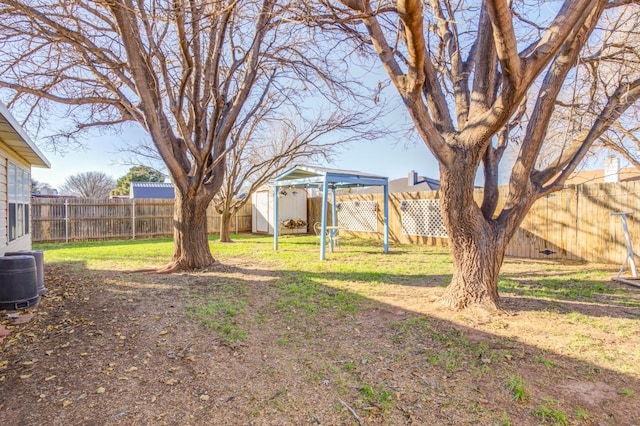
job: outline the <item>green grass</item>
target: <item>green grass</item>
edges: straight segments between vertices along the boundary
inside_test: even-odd
[[[552,272],[548,275],[541,274],[530,276],[524,279],[516,274],[503,273],[499,279],[499,292],[512,292],[519,295],[529,297],[568,301],[596,301],[604,296],[609,299],[615,299],[617,303],[627,306],[640,306],[637,300],[626,297],[627,290],[608,283],[611,273],[610,271],[589,269],[582,271],[576,271],[566,274],[556,274]],[[590,319],[586,319],[574,314],[570,321],[598,323]]]
[[[543,358],[537,355],[536,354],[533,358],[534,362],[540,363],[549,369],[555,368],[557,365],[552,361],[545,358]]]
[[[574,415],[578,420],[585,421],[590,421],[593,419],[592,418],[590,414],[585,408],[578,406],[575,411]]]
[[[82,263],[89,269],[134,269],[148,267],[159,266],[169,261],[173,250],[173,243],[171,239],[161,239],[103,241],[95,242],[34,244],[34,249],[44,250],[46,262]]]
[[[432,247],[413,245],[391,245],[389,254],[382,253],[382,244],[377,241],[345,238],[341,250],[334,253],[327,253],[327,261],[319,261],[319,248],[315,236],[281,236],[278,251],[273,250],[273,236],[232,235],[233,244],[218,243],[216,235],[210,238],[211,252],[215,259],[223,263],[228,259],[243,259],[253,262],[258,268],[262,263],[271,269],[276,266],[278,270],[291,273],[284,280],[283,286],[289,286],[296,282],[302,285],[319,283],[350,292],[354,286],[368,286],[367,291],[375,293],[375,289],[396,285],[403,285],[419,282],[428,286],[439,287],[448,285],[452,274],[451,258],[447,247]],[[169,262],[173,251],[173,244],[170,238],[72,243],[34,244],[34,249],[44,250],[46,262],[76,263],[81,268],[103,270],[124,270],[158,268]],[[593,301],[607,298],[625,306],[640,306],[638,300],[627,297],[626,291],[605,281],[611,272],[600,270],[582,270],[555,274],[551,263],[548,274],[526,275],[508,272],[510,260],[506,259],[499,282],[499,291],[512,292],[521,296],[561,300]],[[574,313],[567,321],[582,323],[589,323],[601,329],[602,322]],[[338,302],[340,310],[347,311],[356,309],[354,301]],[[619,333],[630,333],[622,323]],[[338,294],[333,299],[345,298],[346,294]],[[305,308],[313,310],[314,306],[308,304]],[[514,261],[514,266],[518,267],[518,261]]]
[[[247,332],[238,324],[238,316],[244,312],[244,303],[241,301],[231,301],[222,299],[220,300],[212,300],[203,305],[195,306],[193,315],[200,320],[203,325],[218,332],[223,343],[229,345],[233,345],[245,341],[247,337]]]
[[[555,426],[568,426],[569,424],[566,416],[563,412],[558,409],[544,404],[539,405],[533,412],[533,415],[539,419],[546,424],[551,424]],[[557,405],[557,401],[551,400],[550,399],[546,401],[550,405]]]
[[[507,386],[511,394],[512,399],[520,402],[525,400],[527,396],[525,388],[525,384],[522,376],[518,374],[519,375],[510,375],[507,379]]]
[[[631,397],[634,395],[634,391],[629,389],[621,389],[620,394],[623,396],[627,397]]]
[[[370,385],[366,384],[361,386],[359,390],[365,404],[377,407],[383,410],[390,409],[393,405],[393,397],[390,391],[389,391],[383,387],[373,387]]]

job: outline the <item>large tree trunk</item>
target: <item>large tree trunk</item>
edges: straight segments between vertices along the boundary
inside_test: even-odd
[[[498,276],[504,258],[505,244],[489,232],[467,231],[459,233],[450,239],[454,270],[452,279],[440,301],[446,306],[458,310],[474,305],[480,305],[493,310],[499,309]]]
[[[212,197],[200,194],[196,196],[183,196],[176,187],[176,197],[174,207],[174,252],[172,261],[164,270],[188,270],[206,268],[215,262],[211,254],[208,241],[207,226],[207,209]]]
[[[475,172],[477,168],[477,162],[468,154],[459,156],[448,169],[441,167],[441,186],[440,190],[442,211],[449,238],[453,261],[453,277],[441,300],[446,306],[456,309],[462,309],[472,305],[482,305],[490,309],[499,309],[498,276],[504,257],[505,250],[508,239],[504,237],[504,230],[494,221],[486,220],[480,208],[473,197]]]
[[[228,243],[232,241],[230,237],[230,228],[232,215],[226,211],[221,214],[220,237],[220,242]]]

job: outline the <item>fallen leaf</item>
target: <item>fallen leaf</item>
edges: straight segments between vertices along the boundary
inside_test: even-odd
[[[166,384],[171,386],[175,385],[178,381],[177,380],[172,378],[173,379],[170,379],[164,382],[166,383]]]
[[[34,314],[26,314],[18,317],[13,320],[13,324],[16,325],[28,323],[34,316]]]
[[[31,374],[23,374],[25,375],[20,375],[19,378],[22,379],[27,379],[31,377],[33,375]]]
[[[65,407],[72,405],[72,401],[66,400],[65,399],[62,403],[62,406]]]
[[[160,335],[165,335],[169,333],[170,331],[167,329],[162,330],[159,334]]]
[[[96,393],[100,394],[105,393],[106,389],[103,387],[99,387],[98,389],[97,387]]]
[[[129,372],[137,371],[138,369],[137,367],[133,366],[129,368],[124,371]]]
[[[55,378],[56,376],[57,375],[54,375],[47,377],[43,380],[48,381],[49,381]]]

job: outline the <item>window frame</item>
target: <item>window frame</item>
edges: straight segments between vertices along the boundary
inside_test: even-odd
[[[31,184],[30,171],[8,160],[7,171],[7,235],[8,243],[28,235],[30,231],[29,220]]]

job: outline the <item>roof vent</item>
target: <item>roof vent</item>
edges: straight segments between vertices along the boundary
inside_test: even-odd
[[[615,183],[620,181],[620,161],[618,157],[612,156],[607,156],[604,161],[604,183]]]
[[[417,180],[418,176],[416,171],[412,170],[411,170],[408,175],[408,177],[407,186],[412,187],[410,186],[414,186],[417,184]]]

